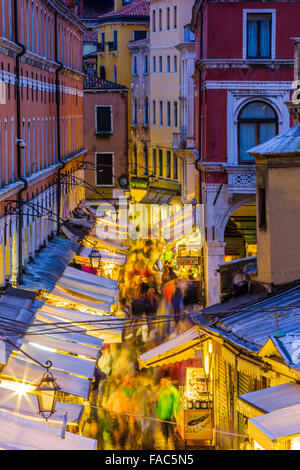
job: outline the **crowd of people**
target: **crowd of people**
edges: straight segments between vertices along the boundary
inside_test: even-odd
[[[119,282],[120,296],[118,315],[124,319],[123,340],[121,344],[107,344],[102,346],[101,356],[98,361],[90,399],[91,406],[89,435],[97,439],[99,449],[109,450],[116,449],[174,449],[179,447],[176,419],[180,411],[180,396],[178,375],[172,373],[172,367],[153,367],[146,369],[140,367],[139,356],[149,350],[191,327],[192,323],[189,316],[197,307],[197,295],[192,283],[177,276],[170,261],[161,261],[161,246],[159,241],[153,239],[142,242],[138,239],[130,248],[126,265]]]

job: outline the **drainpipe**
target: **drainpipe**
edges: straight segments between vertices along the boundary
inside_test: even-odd
[[[198,105],[199,121],[198,137],[199,145],[199,150],[198,157],[195,162],[195,168],[199,175],[200,188],[199,189],[199,203],[203,205],[202,182],[202,170],[198,166],[199,161],[201,160],[202,154],[202,134],[201,136],[202,130],[202,97],[201,93],[202,81],[201,69],[199,68],[198,72],[199,82],[199,101]],[[203,59],[203,2],[200,9],[200,60]],[[201,258],[202,271],[203,275],[203,279],[205,279],[204,260],[204,252]],[[202,289],[202,293],[203,303],[205,307],[206,305],[205,284]],[[205,224],[205,213],[204,215],[204,226]],[[202,250],[203,253],[203,247]]]
[[[61,165],[58,170],[57,187],[57,235],[60,235],[60,216],[61,194],[61,172],[65,167],[65,162],[61,160],[61,144],[60,121],[60,96],[59,73],[64,67],[63,63],[59,61],[58,54],[58,39],[57,18],[58,14],[55,11],[55,62],[59,64],[59,66],[56,70],[55,75],[56,73],[55,85],[56,83],[56,112],[57,134],[57,151],[58,161]]]
[[[22,285],[22,270],[23,242],[22,238],[23,226],[23,204],[22,193],[28,189],[28,181],[22,175],[21,151],[24,147],[24,143],[21,137],[21,99],[20,92],[21,94],[20,81],[20,58],[26,53],[26,49],[25,45],[19,42],[18,15],[18,4],[17,0],[14,0],[14,12],[15,34],[15,43],[22,48],[22,51],[16,55],[16,95],[17,117],[17,136],[16,140],[17,144],[17,178],[21,180],[24,184],[23,188],[19,191],[17,196],[19,208],[18,219],[18,262],[17,283]]]

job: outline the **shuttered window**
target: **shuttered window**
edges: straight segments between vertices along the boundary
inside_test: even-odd
[[[96,133],[100,135],[111,134],[112,134],[112,107],[110,106],[96,106]]]
[[[113,184],[113,154],[111,153],[96,153],[96,185],[99,186],[112,186]]]

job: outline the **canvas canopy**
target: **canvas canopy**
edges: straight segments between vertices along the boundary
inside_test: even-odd
[[[0,410],[0,448],[6,450],[96,450],[96,440],[92,439],[66,431],[64,439],[61,437],[62,431],[61,426],[54,426],[50,423],[35,421],[27,417],[16,416],[10,412]]]
[[[139,361],[140,367],[156,367],[165,364],[173,363],[195,357],[195,346],[199,345],[200,341],[199,336],[199,329],[195,327],[188,330],[174,338],[146,352],[139,357]]]
[[[44,418],[40,417],[37,413],[38,408],[37,397],[36,395],[29,393],[20,396],[13,391],[2,387],[0,382],[0,411],[9,411],[15,414],[24,415],[44,422]],[[84,407],[85,406],[71,403],[56,402],[55,412],[49,419],[49,421],[61,423],[66,416],[67,423],[71,423],[75,424],[79,422],[82,416]]]
[[[61,321],[75,322],[75,328],[82,328],[85,334],[100,338],[106,343],[120,343],[122,340],[122,330],[124,321],[114,316],[105,316],[93,315],[88,313],[71,310],[45,304],[42,309],[38,313],[38,318],[42,320],[50,322]]]

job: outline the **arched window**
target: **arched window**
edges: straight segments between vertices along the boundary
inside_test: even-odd
[[[137,159],[138,161],[137,156],[137,148],[136,144],[134,144],[133,149],[133,165],[132,169],[133,175],[137,175],[137,166],[138,164]]]
[[[149,125],[149,101],[147,96],[145,96],[144,101],[144,125]]]
[[[135,54],[132,58],[132,73],[133,75],[137,75],[137,57]]]
[[[146,144],[145,143],[143,151],[144,153],[144,175],[148,175],[149,165],[149,157],[148,148]]]
[[[106,73],[105,66],[103,65],[101,66],[100,67],[100,78],[105,80],[106,78]]]
[[[149,72],[149,65],[148,54],[145,54],[144,57],[144,74],[148,74]]]
[[[137,123],[137,101],[136,96],[133,96],[132,103],[132,124],[136,125]]]
[[[277,116],[273,108],[267,103],[260,101],[255,101],[244,106],[239,115],[238,120],[238,136],[239,158],[239,163],[246,164],[252,163],[256,160],[247,153],[248,150],[272,138],[277,134],[278,120]]]

